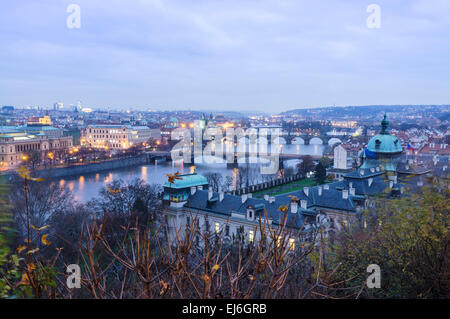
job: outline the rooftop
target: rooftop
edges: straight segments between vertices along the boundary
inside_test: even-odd
[[[400,142],[396,136],[389,134],[388,126],[389,124],[386,114],[381,123],[382,129],[379,134],[375,135],[369,142],[367,148],[368,146],[369,151],[376,153],[385,154],[393,154],[402,152],[402,147]]]
[[[181,189],[199,186],[209,185],[208,184],[207,178],[203,176],[196,173],[191,173],[193,174],[189,174],[177,175],[182,179],[176,179],[171,185],[167,180],[164,184],[164,188],[165,187],[176,189]]]

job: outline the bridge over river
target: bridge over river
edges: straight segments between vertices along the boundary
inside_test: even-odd
[[[160,161],[172,161],[171,151],[150,151],[146,153],[149,163],[154,163],[155,160]],[[303,154],[285,153],[281,152],[278,156],[280,162],[287,160],[301,159],[308,154]],[[236,152],[234,155],[234,163],[228,163],[233,164],[238,162],[239,155]],[[315,160],[319,159],[324,155],[320,154],[321,155],[309,155]],[[259,156],[262,158],[268,159],[272,159],[274,156],[269,154],[268,156]],[[194,163],[194,154],[195,153],[191,152],[191,163]],[[245,157],[247,163],[249,160],[249,153],[245,153]],[[329,151],[329,146],[325,147],[325,151]],[[241,157],[242,159],[242,154]]]

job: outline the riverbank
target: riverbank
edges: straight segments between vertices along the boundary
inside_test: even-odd
[[[83,164],[79,164],[61,167],[55,167],[42,169],[33,171],[32,175],[36,177],[51,178],[58,178],[82,175],[87,174],[100,172],[105,171],[136,166],[142,165],[148,163],[148,156],[145,154],[141,154],[136,156],[123,158],[112,159],[100,162]],[[8,172],[2,175],[6,177],[12,176],[15,172]]]

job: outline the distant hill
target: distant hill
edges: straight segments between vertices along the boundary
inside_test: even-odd
[[[346,115],[353,116],[357,115],[360,116],[375,116],[379,113],[393,113],[414,114],[437,113],[447,113],[450,109],[450,105],[370,105],[368,106],[339,106],[316,108],[296,109],[283,112],[280,115],[293,115],[295,114],[303,116],[310,116],[319,114],[329,116],[345,117]]]

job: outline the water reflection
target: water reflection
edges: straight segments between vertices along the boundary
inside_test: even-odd
[[[61,187],[68,186],[74,193],[74,198],[81,202],[86,202],[96,196],[102,187],[116,179],[121,179],[126,182],[130,182],[136,178],[140,178],[149,183],[163,184],[166,180],[166,174],[172,174],[178,171],[181,173],[196,172],[200,174],[205,174],[211,172],[218,173],[223,176],[223,182],[228,175],[232,178],[232,183],[231,187],[235,188],[239,184],[238,179],[238,169],[229,167],[224,163],[219,164],[217,163],[209,164],[204,161],[202,163],[188,164],[181,161],[167,163],[159,161],[152,165],[143,165],[90,174],[83,174],[83,176],[66,177],[57,181]],[[297,145],[284,145],[281,151],[285,154],[318,155],[322,154],[324,147],[323,145]],[[290,159],[285,162],[285,166],[294,166],[300,161],[295,159]],[[259,159],[260,163],[264,161]]]
[[[113,176],[114,176],[112,172],[110,172],[104,179],[104,184],[111,183],[113,180]]]
[[[83,190],[84,188],[85,179],[84,176],[80,176],[79,178],[78,187],[79,190]]]
[[[147,166],[142,166],[141,169],[141,179],[145,182],[147,182]]]

